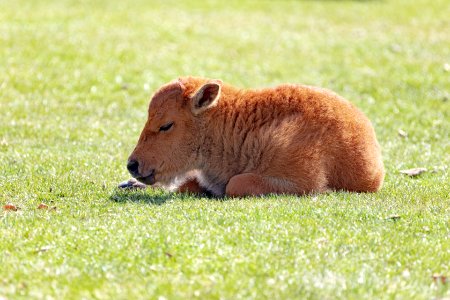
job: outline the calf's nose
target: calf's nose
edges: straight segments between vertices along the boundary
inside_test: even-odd
[[[139,162],[135,160],[129,160],[127,164],[127,168],[131,175],[135,177],[139,176],[139,172],[138,170],[139,166]]]

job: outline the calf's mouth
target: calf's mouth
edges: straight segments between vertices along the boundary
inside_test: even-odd
[[[136,178],[138,181],[147,185],[152,185],[156,182],[155,177],[155,173],[153,170],[150,175],[142,177],[136,177]]]

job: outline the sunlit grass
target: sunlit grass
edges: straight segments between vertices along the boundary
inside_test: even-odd
[[[449,7],[446,1],[198,1],[122,1],[0,1],[0,204],[13,203],[21,208],[18,212],[0,212],[0,298],[92,299],[180,298],[355,299],[438,299],[450,296],[449,284],[435,283],[432,274],[450,276],[450,221],[449,178],[450,86]],[[147,104],[152,91],[162,84],[181,75],[194,75],[218,78],[241,87],[271,86],[283,82],[296,82],[327,87],[346,97],[362,109],[373,122],[383,151],[387,174],[384,188],[377,194],[334,193],[305,197],[277,196],[239,200],[198,198],[155,191],[124,192],[116,189],[117,183],[128,178],[125,163],[145,121]],[[409,178],[398,171],[413,167],[426,167],[429,171],[416,178]],[[56,210],[38,210],[37,206],[43,202]],[[405,138],[398,134],[399,128],[407,133]]]

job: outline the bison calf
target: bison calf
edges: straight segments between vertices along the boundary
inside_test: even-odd
[[[226,195],[236,197],[274,193],[299,194],[322,192],[329,190],[342,190],[360,192],[375,192],[383,185],[384,169],[378,144],[371,122],[351,103],[332,92],[324,89],[300,85],[287,84],[260,90],[242,90],[223,83],[219,80],[185,77],[164,85],[154,95],[148,108],[148,118],[137,145],[129,158],[127,168],[134,178],[148,185],[156,184],[182,192],[208,192],[218,196]]]

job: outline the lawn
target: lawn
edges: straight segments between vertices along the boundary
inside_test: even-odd
[[[450,7],[447,0],[335,1],[49,1],[0,1],[0,204],[18,205],[19,211],[0,210],[0,299],[410,299],[450,299],[450,18]],[[149,97],[158,86],[181,75],[192,75],[220,78],[239,87],[263,87],[285,82],[302,83],[330,88],[353,102],[371,118],[381,145],[387,173],[383,189],[375,194],[333,193],[301,197],[283,196],[239,199],[212,199],[173,194],[157,190],[119,191],[116,184],[129,178],[125,165],[145,121]],[[414,178],[401,174],[400,170],[424,166],[428,171]],[[41,202],[50,209],[36,209]]]

